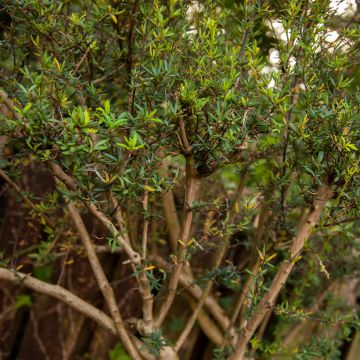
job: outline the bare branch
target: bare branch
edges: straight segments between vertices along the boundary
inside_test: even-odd
[[[186,157],[186,183],[184,209],[184,218],[181,231],[180,238],[182,245],[179,250],[179,254],[178,259],[174,265],[172,273],[171,272],[168,288],[168,295],[163,304],[155,321],[155,325],[159,328],[167,315],[173,302],[178,284],[181,271],[184,263],[188,245],[193,216],[192,205],[195,199],[198,187],[198,178],[196,177],[195,170],[193,166],[191,157]]]
[[[115,297],[115,295],[107,279],[100,262],[96,254],[95,248],[91,240],[87,230],[76,207],[71,202],[67,206],[70,214],[84,246],[92,269],[97,281],[99,287],[107,304],[115,324],[116,330],[125,348],[134,359],[141,359],[141,356],[131,340],[123,323]]]
[[[10,281],[15,284],[23,285],[36,291],[43,294],[48,295],[61,301],[93,320],[98,324],[110,331],[113,335],[117,335],[113,320],[103,312],[87,302],[83,300],[69,291],[58,285],[55,285],[44,282],[24,273],[12,271],[4,268],[0,268],[0,279]]]

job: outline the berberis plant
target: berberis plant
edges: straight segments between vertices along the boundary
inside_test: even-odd
[[[1,5],[1,126],[2,229],[0,277],[8,324],[12,324],[2,340],[3,354],[21,359],[39,358],[184,359],[350,359],[360,340],[358,310],[360,226],[359,145],[359,39],[358,10],[342,16],[332,2],[323,0],[257,1],[111,0],[4,0]],[[21,216],[20,226],[10,221],[13,207]],[[49,297],[56,298],[57,318],[51,310]],[[19,325],[14,324],[17,313],[29,314]],[[65,313],[59,302],[71,307]]]

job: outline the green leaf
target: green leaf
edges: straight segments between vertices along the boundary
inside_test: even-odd
[[[15,304],[15,308],[18,309],[22,307],[26,306],[30,308],[32,307],[32,300],[30,295],[23,294],[19,294],[21,295],[16,296]]]
[[[110,351],[109,352],[109,360],[131,360],[131,357],[126,353],[124,349],[120,343],[117,343],[114,348]]]
[[[106,114],[109,114],[111,109],[110,107],[110,103],[109,100],[106,100],[104,104],[104,107]]]
[[[25,114],[31,109],[32,105],[32,103],[28,103],[23,109],[22,113]]]
[[[83,124],[86,126],[88,125],[90,121],[90,117],[88,112],[86,109],[84,112],[84,120]]]

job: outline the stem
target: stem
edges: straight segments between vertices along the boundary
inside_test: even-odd
[[[145,190],[143,201],[144,219],[143,229],[142,248],[142,257],[145,261],[147,253],[147,248],[148,232],[149,222],[147,217],[148,205],[148,191]]]
[[[133,359],[140,360],[141,356],[130,338],[124,325],[116,300],[113,290],[106,276],[99,260],[96,254],[95,248],[91,240],[88,232],[76,207],[72,203],[68,203],[67,207],[70,215],[78,232],[84,246],[86,250],[87,256],[94,274],[99,287],[107,304],[115,324],[117,333],[125,348],[129,353]]]
[[[127,236],[124,238],[109,219],[92,203],[85,201],[84,202],[90,212],[98,218],[109,231],[120,243],[127,255],[134,268],[134,267],[141,266],[141,256],[135,251],[134,251]],[[153,297],[151,293],[150,285],[145,272],[142,269],[137,279],[138,281],[140,294],[143,300],[144,333],[148,333],[152,331],[153,317],[152,313],[153,305]],[[48,164],[55,176],[74,192],[78,191],[78,187],[75,181],[69,176],[56,164],[48,162]]]
[[[204,304],[206,299],[210,293],[213,284],[212,282],[208,284],[208,285],[204,291],[194,310],[192,315],[188,321],[180,336],[177,341],[175,347],[175,351],[179,351],[182,346],[189,335],[201,310],[201,309]]]
[[[333,192],[329,187],[323,187],[319,189],[317,198],[314,204],[314,208],[307,218],[306,222],[300,228],[297,236],[293,239],[290,251],[290,259],[283,261],[273,280],[269,289],[259,304],[256,311],[244,329],[242,334],[238,340],[236,346],[236,351],[228,360],[242,360],[246,351],[247,345],[256,330],[265,316],[269,308],[272,308],[279,293],[285,284],[295,264],[297,258],[302,252],[305,242],[309,237],[312,229],[318,221],[327,201],[331,199]]]
[[[27,205],[37,213],[39,213],[41,218],[45,219],[48,224],[52,227],[54,227],[54,222],[49,219],[47,215],[46,215],[28,198],[17,184],[1,169],[0,170],[0,177],[1,177],[18,193]]]
[[[172,273],[171,272],[168,288],[168,294],[160,309],[159,313],[155,321],[156,328],[157,327],[161,326],[168,313],[173,302],[178,285],[179,279],[187,251],[187,246],[189,239],[193,216],[192,205],[196,196],[198,185],[198,180],[196,176],[191,157],[187,155],[186,160],[186,183],[184,209],[184,218],[181,231],[180,238],[183,244],[180,248],[178,259],[174,266]]]

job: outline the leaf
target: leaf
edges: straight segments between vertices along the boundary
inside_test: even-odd
[[[275,253],[273,254],[266,259],[267,262],[272,260],[273,259],[277,256],[277,253]]]
[[[25,114],[31,109],[32,105],[32,103],[28,103],[24,108],[22,112],[24,114]]]
[[[61,72],[61,66],[59,62],[55,57],[54,59],[54,63],[56,66],[59,72],[60,70]]]
[[[15,308],[18,309],[25,306],[30,308],[32,307],[32,303],[31,296],[29,295],[23,294],[21,294],[17,296],[15,302]]]
[[[107,115],[108,114],[110,113],[110,109],[111,109],[109,100],[106,100],[104,104],[104,108]]]
[[[87,110],[85,110],[84,113],[84,125],[86,126],[88,125],[90,121],[90,117],[89,114]]]
[[[84,130],[85,132],[90,133],[96,133],[99,131],[96,129],[92,128],[88,128]]]
[[[262,261],[264,261],[265,257],[263,253],[257,248],[256,247],[259,256]]]
[[[144,189],[150,192],[156,192],[156,189],[148,185],[144,185],[144,187],[143,185]]]
[[[51,280],[51,276],[53,271],[51,266],[49,265],[43,265],[45,266],[36,267],[33,271],[33,275],[38,279],[44,281],[49,281]]]
[[[115,15],[111,14],[110,15],[115,24],[119,23],[118,22],[117,17]]]
[[[120,343],[117,343],[114,348],[110,351],[109,352],[109,360],[131,360],[131,357],[126,353],[124,349]]]

